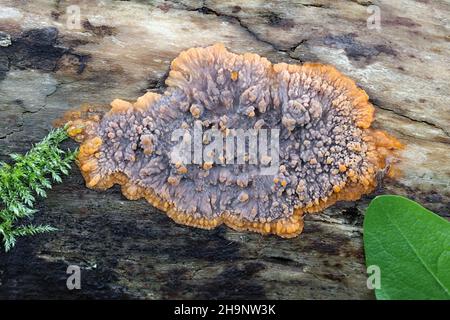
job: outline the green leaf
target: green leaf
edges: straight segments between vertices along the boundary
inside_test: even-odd
[[[35,226],[30,224],[31,225],[23,226],[19,226],[12,232],[13,236],[26,236],[35,235],[40,233],[44,233],[56,231],[57,229],[48,225],[39,225]]]
[[[50,181],[48,179],[42,178],[44,179],[40,179],[42,180],[40,181],[42,185],[43,186],[48,189],[51,189],[52,187]]]
[[[411,200],[398,196],[378,196],[371,202],[365,216],[364,225],[364,243],[367,266],[375,265],[379,267],[381,272],[381,284],[379,289],[374,289],[377,299],[450,299],[450,223],[442,218]]]
[[[51,173],[52,177],[52,178],[55,182],[60,183],[62,182],[62,180],[60,176],[55,172],[53,172]]]
[[[69,172],[66,168],[62,167],[59,168],[59,169],[64,175],[68,175],[69,173]]]
[[[37,186],[35,186],[35,189],[34,189],[37,194],[41,197],[45,198],[46,196],[46,192],[44,191],[45,190]]]
[[[20,161],[23,157],[24,156],[14,153],[13,153],[9,155],[11,158],[12,159],[15,161]]]
[[[15,246],[16,240],[17,239],[13,236],[9,235],[5,236],[4,237],[4,247],[6,252],[8,252],[11,248]]]

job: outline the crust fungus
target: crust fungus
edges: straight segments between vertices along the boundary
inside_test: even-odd
[[[387,166],[388,159],[396,156],[396,151],[402,147],[398,141],[384,132],[370,128],[374,114],[374,107],[369,103],[367,94],[356,86],[355,82],[328,65],[307,63],[302,65],[273,64],[265,58],[249,53],[239,55],[229,52],[221,44],[205,48],[193,48],[183,52],[172,62],[166,90],[163,94],[147,93],[132,103],[116,99],[111,104],[112,108],[106,113],[92,106],[67,113],[63,120],[69,122],[68,134],[81,144],[78,164],[89,188],[106,189],[115,184],[121,185],[123,194],[130,200],[144,198],[178,223],[209,229],[224,223],[234,229],[291,237],[298,235],[303,229],[303,214],[320,211],[340,200],[356,200],[375,189],[379,172],[393,173]],[[253,134],[259,130],[279,129],[277,144],[270,146],[276,153],[258,152],[256,156],[248,151],[243,155],[244,163],[236,163],[237,153],[223,155],[220,151],[227,149],[229,139],[214,150],[208,147],[216,138],[206,135],[207,129],[215,129],[228,138],[237,129],[244,129]],[[181,129],[188,133],[190,128],[201,128],[205,133],[198,139],[186,133],[180,139],[185,146],[199,144],[204,152],[192,162],[174,161],[170,154],[179,139],[173,139],[173,132]],[[263,175],[260,169],[268,166],[277,168]],[[250,142],[244,139],[244,146],[250,148]]]

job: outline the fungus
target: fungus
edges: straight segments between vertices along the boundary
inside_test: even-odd
[[[116,99],[111,104],[112,108],[107,113],[91,106],[67,113],[63,121],[70,120],[68,134],[81,144],[77,162],[89,188],[106,189],[115,184],[121,185],[122,192],[129,200],[143,198],[180,224],[210,229],[224,223],[234,229],[291,237],[298,235],[303,229],[303,214],[318,212],[340,200],[356,200],[376,187],[380,172],[392,173],[386,164],[402,146],[396,139],[381,131],[370,128],[374,114],[374,107],[369,103],[367,94],[356,86],[354,81],[341,74],[332,66],[309,63],[301,65],[273,64],[265,58],[249,53],[239,55],[229,52],[221,44],[205,48],[194,48],[183,52],[172,62],[165,92],[161,94],[148,92],[134,103]],[[172,137],[174,132],[194,128],[215,130],[224,133],[224,143],[217,148],[226,151],[230,141],[239,145],[239,137],[235,134],[237,129],[246,129],[249,137],[257,131],[279,129],[278,146],[270,146],[278,155],[259,150],[254,164],[255,155],[247,152],[243,155],[244,163],[236,162],[237,154],[216,155],[220,161],[211,161],[217,150],[210,147],[219,140],[213,134],[197,137],[185,133],[181,143]],[[171,153],[176,145],[183,147],[197,146],[206,152],[199,156],[189,150],[184,154],[188,159],[173,160]],[[261,167],[277,168],[262,175]],[[249,148],[252,143],[244,141],[244,145]]]

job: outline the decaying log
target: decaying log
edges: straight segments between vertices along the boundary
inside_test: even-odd
[[[376,126],[398,137],[406,146],[400,166],[404,174],[397,181],[385,181],[374,194],[352,203],[339,203],[320,214],[307,216],[304,231],[298,238],[290,239],[237,232],[224,227],[209,231],[178,225],[143,201],[127,201],[116,188],[101,193],[87,189],[77,167],[62,184],[55,186],[38,206],[39,211],[33,222],[50,224],[58,228],[57,232],[20,240],[10,253],[0,253],[0,298],[176,298],[268,298],[285,299],[374,298],[373,292],[367,289],[362,239],[362,218],[369,202],[376,194],[393,193],[407,196],[445,217],[450,217],[450,110],[448,98],[450,92],[449,3],[445,1],[409,1],[407,6],[391,1],[330,1],[320,0],[271,2],[263,1],[178,1],[122,2],[102,1],[97,4],[91,1],[67,1],[0,1],[0,160],[8,160],[8,153],[25,151],[47,134],[52,122],[67,110],[89,102],[108,104],[114,98],[134,100],[147,91],[161,92],[170,63],[183,49],[222,42],[230,50],[238,53],[253,52],[269,58],[273,62],[299,63],[313,61],[331,64],[355,80],[369,95],[376,108]],[[68,290],[66,286],[68,265],[81,266],[82,290]],[[366,24],[374,10],[376,4],[381,16],[380,31]],[[79,22],[75,15],[79,8]]]

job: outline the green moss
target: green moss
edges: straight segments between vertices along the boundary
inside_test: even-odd
[[[10,156],[15,164],[8,164],[0,161],[0,235],[5,251],[8,251],[15,245],[17,237],[23,236],[34,235],[40,233],[54,231],[53,227],[46,225],[33,225],[31,224],[25,225],[19,223],[22,219],[31,217],[37,211],[33,208],[36,201],[36,196],[42,197],[46,197],[46,189],[50,189],[53,182],[62,183],[61,175],[67,175],[71,166],[72,161],[74,160],[78,151],[63,150],[59,148],[59,144],[67,138],[66,128],[59,128],[52,131],[41,141],[32,147],[25,155],[11,154]]]

